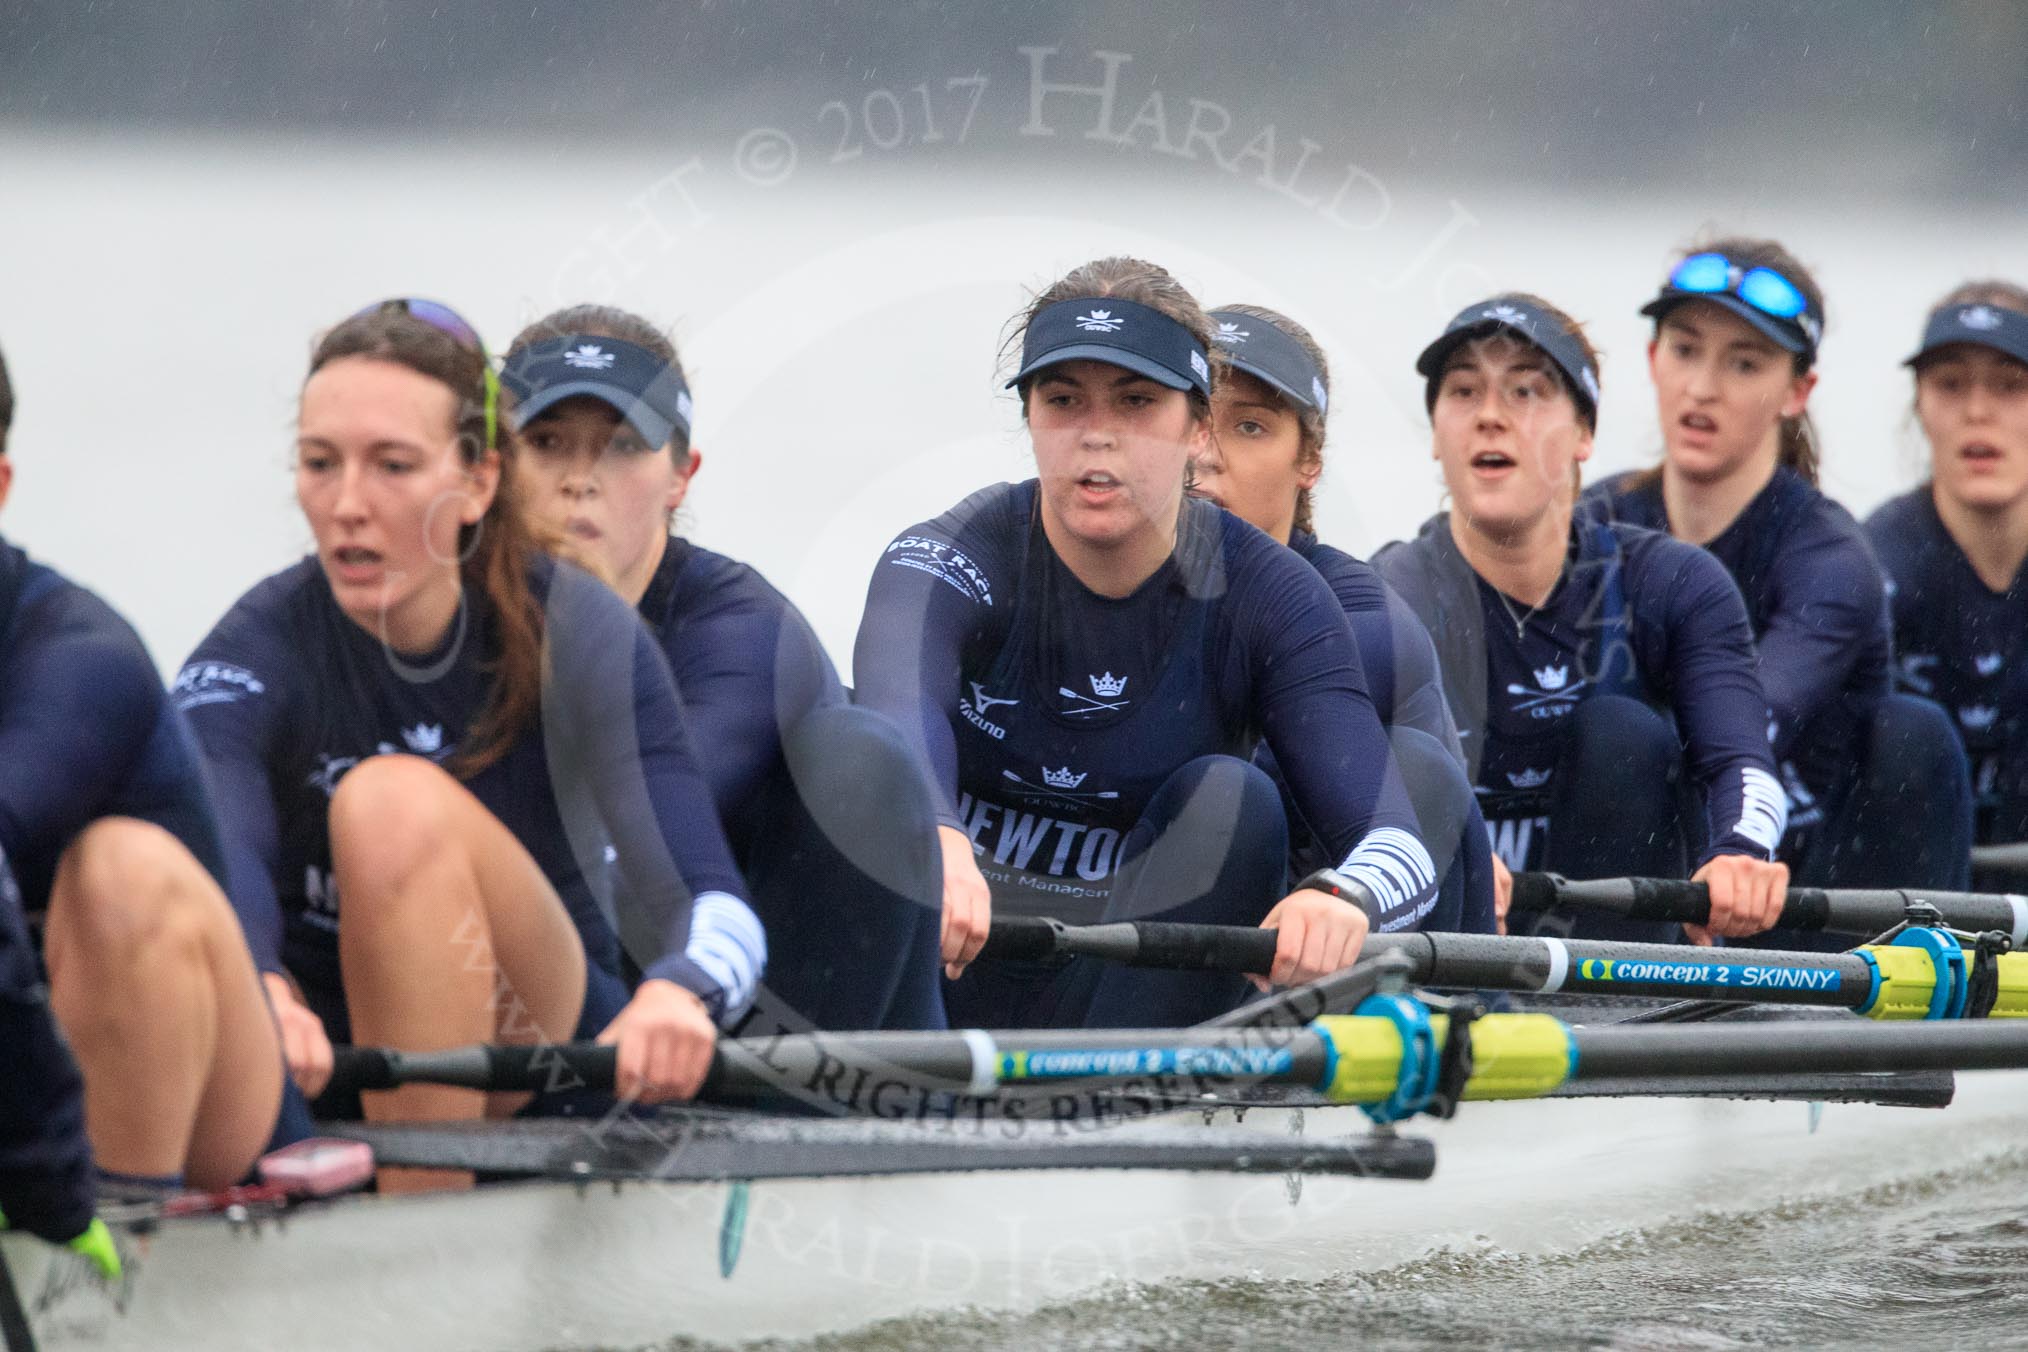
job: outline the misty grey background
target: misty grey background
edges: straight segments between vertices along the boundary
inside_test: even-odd
[[[700,542],[754,562],[803,606],[842,663],[874,557],[892,533],[987,481],[1030,472],[1016,407],[998,388],[1002,327],[1033,290],[1087,257],[1124,249],[1163,261],[1212,304],[1251,300],[1281,307],[1317,331],[1334,361],[1334,408],[1319,519],[1328,538],[1362,552],[1411,530],[1439,501],[1413,354],[1458,306],[1508,286],[1542,292],[1585,320],[1607,357],[1596,474],[1652,459],[1658,447],[1638,309],[1678,247],[1710,228],[1777,234],[1812,265],[1829,294],[1830,324],[1815,412],[1826,434],[1826,486],[1861,512],[1920,476],[1900,360],[1935,297],[1969,275],[2028,276],[2028,4],[1659,3],[1067,5],[517,3],[284,5],[225,3],[0,3],[0,332],[18,390],[17,487],[0,529],[108,595],[171,668],[235,596],[307,545],[287,474],[293,401],[313,333],[381,295],[424,293],[458,305],[500,349],[523,322],[588,298],[627,305],[673,328],[694,376],[704,466],[683,523]],[[1042,83],[1113,84],[1113,97],[1036,90]],[[1209,143],[1188,137],[1191,120],[1229,130]]]

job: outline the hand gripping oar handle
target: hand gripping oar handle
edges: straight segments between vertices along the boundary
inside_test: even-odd
[[[1272,970],[1279,932],[1272,929],[1149,921],[1112,923],[1074,928],[1054,919],[996,915],[980,956],[999,959],[1038,960],[1056,957],[1092,957],[1132,966],[1267,974]]]
[[[1949,927],[1971,931],[1998,931],[2008,934],[2017,948],[2028,945],[2028,900],[2018,895],[1882,889],[1827,889],[1790,887],[1779,925],[1802,930],[1820,930],[1862,937],[1878,935],[1910,919],[1910,906],[1923,903],[1935,908]],[[1709,922],[1709,898],[1706,884],[1679,880],[1629,878],[1579,882],[1544,873],[1515,873],[1511,910],[1533,913],[1570,905],[1634,920],[1694,924]]]
[[[497,1092],[517,1091],[556,1092],[582,1088],[606,1089],[614,1082],[617,1049],[613,1046],[577,1043],[541,1045],[475,1045],[433,1052],[405,1052],[387,1048],[348,1046],[335,1047],[331,1088],[380,1091],[411,1083],[429,1083]]]

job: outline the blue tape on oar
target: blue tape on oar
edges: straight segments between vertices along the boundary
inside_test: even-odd
[[[1912,927],[1903,931],[1892,941],[1893,945],[1921,948],[1930,953],[1936,972],[1936,983],[1926,1018],[1931,1020],[1963,1018],[1967,1005],[1969,988],[1964,951],[1958,940],[1947,931],[1928,927]]]
[[[1402,1040],[1402,1060],[1395,1090],[1384,1102],[1362,1105],[1369,1117],[1379,1124],[1397,1122],[1420,1113],[1434,1100],[1440,1077],[1440,1056],[1426,1006],[1411,997],[1392,994],[1375,994],[1367,997],[1354,1011],[1355,1015],[1384,1017],[1395,1024]]]

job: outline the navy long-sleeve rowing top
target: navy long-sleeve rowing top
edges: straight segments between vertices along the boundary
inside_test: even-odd
[[[891,716],[915,745],[943,823],[969,833],[988,868],[1021,870],[1031,885],[1070,900],[1102,901],[1111,884],[1120,843],[1165,779],[1189,761],[1209,753],[1247,757],[1263,735],[1293,787],[1299,806],[1341,868],[1368,888],[1379,903],[1378,929],[1412,926],[1435,904],[1434,873],[1397,777],[1390,783],[1388,743],[1367,694],[1356,648],[1336,599],[1315,570],[1251,526],[1208,502],[1186,502],[1171,558],[1128,597],[1110,598],[1089,591],[1056,555],[1042,527],[1036,481],[992,486],[893,540],[876,568],[855,650],[855,698]]]
[[[752,567],[673,537],[639,604],[638,610],[661,645],[681,696],[690,739],[739,863],[750,868],[753,854],[767,845],[766,789],[784,770],[782,739],[812,709],[845,701],[834,667],[802,614]]]
[[[1956,724],[1971,764],[1981,844],[2011,837],[2028,811],[2028,568],[2016,576],[2004,592],[1991,591],[1949,534],[1937,512],[1930,485],[1926,484],[1879,507],[1864,526],[1886,576],[1894,629],[1895,677],[1898,688],[1938,701]]]
[[[1779,466],[1769,483],[1725,530],[1704,546],[1729,571],[1746,604],[1759,657],[1759,674],[1771,714],[1774,751],[1790,801],[1789,830],[1793,834],[1817,825],[1843,798],[1860,770],[1853,748],[1863,746],[1875,705],[1889,689],[1891,638],[1884,582],[1866,538],[1848,512],[1787,468]],[[1631,473],[1607,478],[1587,492],[1615,518],[1662,532],[1669,528],[1659,475]]]
[[[1372,701],[1383,725],[1410,727],[1429,735],[1463,759],[1458,736],[1444,694],[1434,645],[1422,622],[1405,600],[1391,590],[1371,565],[1320,541],[1310,532],[1294,531],[1288,546],[1312,565],[1327,581],[1352,627]]]
[[[623,977],[622,949],[645,976],[675,980],[723,1018],[751,998],[766,950],[686,735],[682,710],[663,659],[633,609],[586,573],[544,557],[532,568],[531,583],[543,613],[546,671],[539,714],[497,761],[467,780],[467,788],[524,846],[563,899],[592,963]],[[345,773],[367,756],[404,752],[448,762],[491,694],[488,664],[496,647],[487,599],[467,589],[459,617],[435,652],[395,653],[344,614],[313,557],[265,580],[243,596],[194,651],[174,687],[205,751],[226,826],[230,892],[262,970],[282,970],[336,998],[338,896],[327,823],[330,800]]]
[[[223,874],[218,838],[195,747],[137,634],[102,601],[0,539],[0,1087],[0,1205],[17,1224],[44,1233],[77,1234],[89,1219],[92,1193],[80,1081],[48,1010],[39,960],[26,920],[46,908],[59,860],[78,834],[95,821],[112,816],[136,817],[170,831],[214,877]]]
[[[1503,822],[1533,819],[1548,794],[1561,745],[1562,722],[1585,698],[1618,693],[1671,709],[1684,742],[1686,771],[1703,792],[1709,828],[1706,857],[1726,852],[1769,858],[1783,833],[1784,805],[1766,736],[1767,704],[1754,669],[1752,638],[1738,590],[1712,556],[1663,534],[1603,519],[1582,505],[1574,516],[1565,574],[1542,606],[1533,610],[1502,596],[1470,567],[1453,540],[1447,513],[1430,518],[1414,541],[1391,543],[1376,554],[1373,565],[1420,616],[1438,649],[1443,682],[1490,828],[1499,836]],[[1509,843],[1510,866],[1526,862]]]

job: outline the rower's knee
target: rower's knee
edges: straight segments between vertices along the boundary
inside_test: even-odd
[[[152,964],[201,961],[208,932],[224,918],[216,887],[175,836],[155,824],[132,818],[112,817],[96,821],[79,834],[61,857],[51,890],[47,949],[53,987],[68,988],[82,971],[112,971],[124,960],[144,959]]]
[[[344,912],[401,894],[413,877],[439,864],[454,847],[458,800],[463,790],[446,771],[422,757],[387,754],[365,759],[345,774],[333,795],[328,814],[329,832]]]

